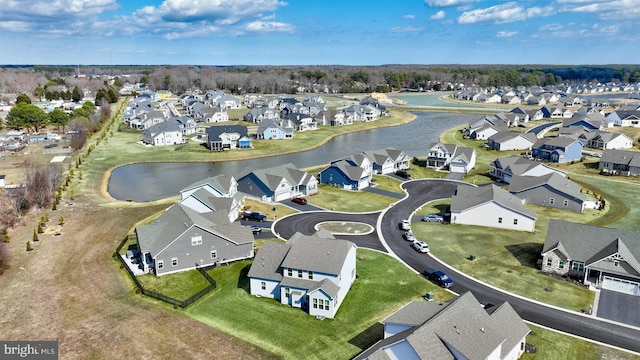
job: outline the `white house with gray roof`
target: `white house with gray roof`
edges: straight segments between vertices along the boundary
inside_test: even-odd
[[[164,213],[150,224],[137,226],[135,230],[138,242],[138,249],[141,255],[143,270],[153,272],[158,276],[217,264],[221,264],[253,257],[253,249],[254,237],[249,227],[241,226],[238,222],[230,223],[226,213],[216,211],[201,213],[181,203],[177,203],[168,208]]]
[[[409,156],[404,151],[391,148],[381,149],[363,152],[369,159],[375,173],[382,174],[388,174],[393,173],[398,170],[404,170],[409,168],[410,160]]]
[[[408,359],[487,359],[516,360],[525,352],[526,337],[531,331],[509,303],[505,302],[498,306],[484,308],[471,292],[467,292],[456,298],[445,303],[437,302],[413,301],[382,321],[384,328],[384,339],[354,358],[355,360]]]
[[[533,133],[527,133],[507,131],[501,131],[489,137],[487,143],[489,148],[500,151],[521,150],[530,150],[533,144],[538,140],[536,135]]]
[[[306,311],[311,315],[319,317],[334,318],[356,277],[356,245],[349,241],[335,239],[330,233],[324,232],[311,235],[295,234],[285,243],[266,242],[259,249],[248,273],[250,281],[250,293],[256,296],[272,298],[283,304],[302,309]]]
[[[466,185],[458,185],[456,193],[451,199],[451,224],[458,224],[482,226],[512,230],[533,232],[535,230],[536,216],[535,212],[525,207],[523,200],[495,185],[491,184],[486,186],[478,187]]]
[[[426,167],[441,170],[449,166],[449,172],[466,173],[475,167],[476,157],[475,148],[463,147],[453,144],[446,144],[438,142],[439,143],[432,143],[427,150],[427,160]]]
[[[170,121],[166,121],[154,125],[144,130],[143,135],[143,143],[148,145],[159,146],[182,144],[184,142],[182,129],[180,127],[176,122]]]
[[[259,199],[265,202],[277,202],[290,199],[296,196],[307,196],[317,193],[318,187],[318,180],[307,172],[300,170],[291,163],[285,164],[265,169],[245,169],[238,177],[238,190],[248,195]]]
[[[605,227],[575,223],[551,218],[542,252],[542,272],[579,277],[586,285],[595,285],[608,289],[635,295],[640,295],[640,233]]]
[[[587,206],[587,195],[581,193],[581,187],[567,178],[556,173],[545,174],[547,175],[535,176],[514,176],[511,180],[509,187],[509,192],[521,199],[527,204],[531,204],[535,205],[579,212],[582,213]]]

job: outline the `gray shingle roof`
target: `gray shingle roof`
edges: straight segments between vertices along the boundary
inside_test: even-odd
[[[509,188],[509,192],[516,194],[520,192],[543,186],[547,186],[563,194],[568,197],[571,197],[583,201],[588,197],[584,194],[580,193],[580,186],[566,178],[556,173],[551,173],[540,176],[513,176]]]
[[[621,150],[604,150],[601,157],[600,162],[610,163],[617,164],[622,164],[636,167],[640,166],[640,152],[635,151]]]
[[[491,185],[480,187],[476,187],[465,185],[459,185],[455,194],[451,199],[451,211],[456,213],[490,202],[494,202],[508,209],[533,219],[537,219],[535,212],[527,208],[522,204],[522,200],[499,187],[492,184]]]
[[[634,268],[636,273],[640,272],[640,233],[617,229],[570,222],[562,220],[550,219],[549,226],[542,253],[560,249],[570,260],[582,261],[589,265],[615,253],[621,254],[627,263]]]
[[[405,319],[410,320],[404,325],[414,325],[416,318],[428,318],[419,325],[380,342],[357,358],[384,359],[386,355],[384,348],[399,342],[405,341],[409,343],[420,359],[455,359],[453,351],[457,352],[466,359],[486,359],[498,346],[502,345],[502,358],[519,343],[530,331],[527,326],[508,303],[504,303],[490,314],[483,308],[470,291],[442,306],[435,303],[425,303],[417,305],[410,304],[382,322],[400,324],[399,320]],[[430,314],[420,313],[425,310]]]
[[[297,269],[311,270],[311,271],[337,275],[343,267],[346,256],[350,249],[355,245],[351,242],[346,240],[330,239],[322,239],[318,237],[308,236],[296,238],[290,250],[282,263],[282,267]]]
[[[232,184],[235,180],[232,176],[222,174],[212,177],[208,177],[199,181],[193,183],[187,186],[180,191],[182,192],[186,191],[203,186],[207,184],[218,191],[223,194],[229,192]]]

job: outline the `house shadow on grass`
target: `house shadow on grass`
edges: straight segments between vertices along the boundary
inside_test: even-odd
[[[383,339],[384,332],[384,328],[383,324],[377,322],[353,338],[349,340],[349,343],[363,350],[367,349],[379,341]]]
[[[505,247],[520,263],[523,266],[529,267],[537,269],[537,260],[540,258],[543,247],[543,244],[535,243],[525,243],[521,244],[511,245]]]
[[[237,283],[237,287],[244,290],[248,293],[250,293],[250,284],[248,276],[248,273],[251,266],[251,264],[249,264],[244,267],[241,270],[239,274]]]

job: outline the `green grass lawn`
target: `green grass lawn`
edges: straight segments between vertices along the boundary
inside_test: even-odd
[[[386,196],[363,191],[352,191],[326,185],[320,185],[318,191],[317,195],[307,197],[308,203],[330,210],[349,212],[365,212],[378,211],[387,207],[398,200],[397,199]]]
[[[376,188],[404,195],[405,193],[400,187],[403,181],[384,175],[373,175],[373,181]]]
[[[564,335],[559,333],[529,324],[527,324],[532,331],[527,337],[527,343],[536,347],[536,353],[526,353],[520,358],[524,360],[528,360],[565,359],[576,359],[587,360],[610,359],[622,360],[629,359],[638,359],[638,357],[632,354],[596,344],[583,340]]]
[[[593,303],[594,293],[581,286],[541,274],[537,264],[546,236],[548,224],[551,218],[560,218],[570,221],[585,223],[606,217],[607,211],[586,210],[584,214],[535,206],[528,206],[538,214],[535,233],[512,231],[485,227],[451,224],[427,223],[414,223],[412,228],[417,238],[428,243],[434,256],[463,272],[490,284],[525,297],[576,311],[587,308]],[[431,202],[415,214],[420,216],[432,213],[442,214],[450,202],[449,200]],[[474,261],[469,260],[470,255],[477,257]]]
[[[209,283],[196,269],[188,271],[165,275],[158,277],[152,274],[147,274],[136,277],[144,288],[181,301],[185,300],[207,287]]]
[[[272,352],[287,359],[349,359],[382,338],[382,328],[378,322],[412,300],[422,300],[421,296],[428,291],[434,292],[437,301],[449,300],[451,295],[410,271],[394,259],[383,254],[368,250],[358,249],[357,279],[334,319],[317,320],[303,311],[283,305],[273,299],[253,297],[249,294],[247,274],[251,261],[243,261],[210,270],[210,274],[217,282],[218,288],[184,310],[189,316]]]

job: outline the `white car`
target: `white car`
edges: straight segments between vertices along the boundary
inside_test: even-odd
[[[414,241],[412,245],[413,248],[417,251],[422,253],[426,253],[430,251],[429,247],[427,243],[423,241]]]
[[[410,229],[403,234],[404,239],[408,241],[415,241],[417,240],[412,231]]]
[[[409,220],[402,220],[402,221],[399,225],[400,229],[406,231],[410,230],[411,229],[411,225]]]

